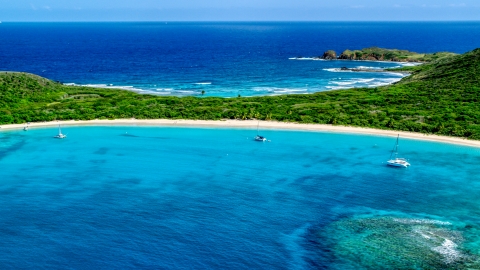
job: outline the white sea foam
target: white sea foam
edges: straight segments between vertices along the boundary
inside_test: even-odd
[[[392,63],[402,65],[420,65],[424,63],[411,62],[407,62],[393,61],[387,61],[369,60],[351,60],[349,61],[358,62],[364,62],[369,63],[367,62],[374,63]]]
[[[358,66],[354,68],[359,69],[367,69],[378,70],[376,69],[380,70],[385,68],[379,67],[363,66]]]
[[[171,95],[174,90],[173,88],[157,88],[155,92],[155,94],[160,95]]]
[[[371,79],[359,79],[358,82],[363,83],[370,82],[376,80],[373,78],[369,78]]]
[[[403,77],[401,78],[408,76],[408,74],[396,72],[385,72],[385,74],[387,74],[396,76]]]
[[[287,58],[290,60],[308,60],[313,61],[311,60],[316,61],[323,61],[326,59],[322,59],[317,57],[293,57],[291,58]]]
[[[278,90],[274,90],[274,93],[289,94],[301,93],[305,93],[308,91],[305,89],[297,89],[299,90],[293,89],[280,89]]]
[[[178,90],[174,92],[185,94],[195,94],[196,92],[195,91],[185,90]]]
[[[328,83],[332,84],[343,85],[350,85],[355,84],[358,82],[356,81],[331,81]]]
[[[425,234],[422,230],[416,229],[412,230],[416,233],[420,234],[422,237],[428,240],[432,238],[430,235]]]
[[[81,84],[71,83],[67,83],[63,85],[74,86],[87,87],[96,88],[113,89],[130,90],[128,91],[142,92],[146,91],[147,92],[152,92],[154,91],[143,90],[145,89],[136,88],[133,86],[115,86],[111,84]]]
[[[401,64],[399,65],[406,66],[416,66],[421,65],[424,63],[409,62],[404,62],[406,63],[402,62],[398,62]]]
[[[356,79],[334,80],[328,82],[328,84],[332,85],[336,85],[334,86],[326,86],[325,88],[333,90],[341,89],[345,89],[359,87],[375,87],[388,85],[399,81],[402,78],[364,78],[360,79]]]
[[[396,82],[401,80],[401,78],[380,78],[382,79],[378,79],[378,81],[389,83]]]
[[[327,68],[322,70],[325,70],[323,71],[336,72],[352,72],[354,71],[348,70],[342,70],[339,68]]]
[[[363,79],[351,80],[353,79],[347,80],[333,81],[329,81],[329,84],[334,84],[343,86],[350,85],[354,85],[358,84],[358,85],[362,86],[369,82],[376,80],[377,79],[369,78],[367,79]]]
[[[263,92],[272,93],[272,95],[289,94],[296,94],[307,93],[308,91],[308,89],[304,88],[288,88],[270,87],[254,87],[253,86],[252,91],[259,92]]]
[[[199,83],[194,83],[192,84],[199,85],[210,85],[213,83],[211,82],[197,82]]]
[[[82,86],[91,87],[106,88],[107,86],[107,84],[87,84],[85,85],[80,85]]]
[[[445,225],[453,225],[449,222],[445,222],[443,221],[424,219],[418,219],[400,218],[395,218],[393,219],[396,223],[397,222],[404,224],[426,224]]]
[[[401,80],[401,78],[385,78],[381,79],[376,79],[368,84],[368,87],[372,87],[383,86],[391,84],[397,82]]]
[[[440,254],[444,258],[444,262],[448,264],[452,263],[463,257],[461,253],[457,250],[457,246],[454,242],[449,239],[445,238],[441,246],[436,247],[432,248],[432,250]]]
[[[252,90],[258,92],[273,92],[275,88],[269,87],[253,87]]]
[[[430,243],[437,246],[431,247],[431,250],[438,253],[443,257],[443,261],[447,264],[453,263],[464,256],[461,251],[457,249],[458,245],[452,240],[445,237],[443,231],[430,230],[426,228],[420,227],[413,230],[416,233],[420,235]],[[452,225],[448,222],[439,221],[435,220],[413,219],[394,219],[394,220],[404,224],[424,224],[447,225]],[[438,247],[438,245],[441,241],[441,243]]]
[[[353,87],[345,86],[326,86],[326,88],[332,90],[347,89],[351,88]]]

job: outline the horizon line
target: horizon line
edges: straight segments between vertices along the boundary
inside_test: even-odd
[[[310,22],[314,23],[327,22],[390,22],[480,22],[480,18],[479,20],[144,20],[146,21],[138,20],[92,20],[64,21],[63,20],[55,21],[8,21],[10,20],[4,21],[0,20],[0,23],[163,23],[170,22],[175,23],[179,22],[192,23],[223,23],[227,22],[236,23],[299,23],[305,23]]]

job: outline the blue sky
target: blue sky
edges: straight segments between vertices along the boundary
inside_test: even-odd
[[[441,21],[464,20],[480,20],[480,0],[372,0],[366,1],[350,0],[204,0],[0,0],[0,21],[413,21]]]

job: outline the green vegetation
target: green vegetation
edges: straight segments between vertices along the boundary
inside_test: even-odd
[[[375,47],[365,48],[361,50],[345,50],[339,57],[339,59],[358,60],[369,60],[405,62],[430,62],[444,58],[456,55],[456,54],[448,52],[441,52],[430,54],[421,54],[404,50],[391,49],[387,49]]]
[[[330,91],[313,94],[276,96],[226,98],[204,97],[171,97],[144,95],[122,90],[100,89],[62,85],[34,75],[22,73],[0,73],[0,124],[74,119],[78,120],[123,118],[152,119],[160,118],[179,119],[257,119],[342,125],[420,132],[480,139],[480,48],[466,54],[446,57],[423,65],[411,68],[412,75],[393,85],[383,87]]]

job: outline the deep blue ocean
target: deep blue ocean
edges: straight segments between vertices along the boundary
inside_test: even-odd
[[[169,127],[131,127],[63,127],[67,140],[52,139],[58,130],[50,128],[0,132],[0,269],[369,269],[480,269],[480,149],[439,143],[400,139],[400,154],[413,165],[405,170],[385,166],[396,138],[331,133],[260,130],[271,142],[253,142],[256,131],[249,129],[212,129]],[[314,92],[353,87],[373,87],[397,81],[402,77],[394,74],[338,72],[339,67],[392,67],[400,63],[294,60],[288,58],[318,56],[330,48],[338,51],[375,46],[423,52],[449,51],[463,53],[480,46],[480,22],[432,23],[169,23],[0,23],[0,70],[30,72],[65,83],[123,88],[145,93],[165,95],[202,95],[224,97]]]
[[[288,58],[321,56],[323,52],[332,49],[340,53],[346,49],[359,49],[373,46],[402,49],[424,53],[443,51],[462,53],[472,50],[480,46],[480,22],[379,22],[269,23],[196,23],[162,22],[140,23],[0,23],[0,70],[30,72],[64,83],[131,89],[135,91],[165,95],[200,95],[203,90],[206,96],[231,96],[274,95],[292,93],[306,93],[353,87],[373,87],[398,81],[402,76],[390,73],[370,73],[336,72],[340,67],[363,67],[378,68],[399,66],[398,63],[352,62],[346,61],[295,61]]]
[[[63,140],[54,139],[56,128],[0,132],[0,269],[321,269],[459,269],[480,267],[480,177],[478,171],[480,160],[480,149],[446,144],[400,139],[399,153],[413,165],[406,169],[387,167],[385,163],[395,142],[395,138],[314,132],[260,130],[271,142],[254,142],[255,129],[209,129],[170,127],[161,128],[141,127],[64,127],[62,131],[69,136]]]

